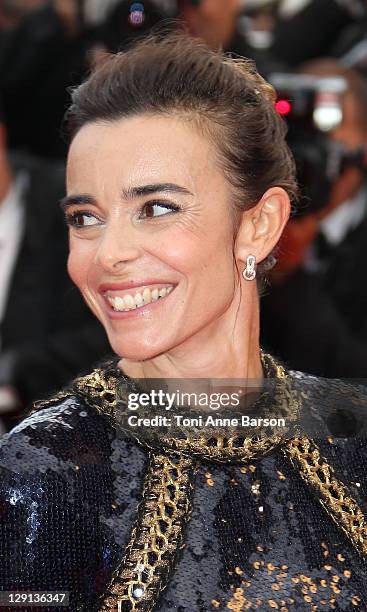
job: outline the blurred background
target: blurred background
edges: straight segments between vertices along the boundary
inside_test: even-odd
[[[262,345],[290,367],[326,377],[367,378],[367,106],[367,0],[150,0],[141,3],[122,0],[0,0],[0,435],[15,426],[33,402],[59,389],[75,376],[88,371],[111,351],[103,329],[90,313],[66,273],[67,232],[58,203],[64,193],[66,144],[61,127],[71,87],[77,85],[106,52],[122,50],[133,40],[146,35],[158,22],[173,17],[185,22],[191,35],[233,54],[253,58],[260,73],[277,88],[276,108],[289,124],[288,141],[295,156],[302,195],[275,254],[277,261],[261,294]]]

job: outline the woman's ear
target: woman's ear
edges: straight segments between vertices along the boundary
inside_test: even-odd
[[[279,187],[273,187],[266,191],[257,205],[246,211],[242,215],[239,229],[236,236],[235,249],[235,255],[240,261],[245,262],[249,254],[255,256],[257,264],[265,259],[277,244],[290,215],[291,207],[289,196],[283,188]]]

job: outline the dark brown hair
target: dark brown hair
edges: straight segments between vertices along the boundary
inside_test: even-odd
[[[105,61],[93,71],[86,81],[72,91],[72,104],[65,118],[72,138],[83,125],[96,121],[110,121],[145,113],[166,115],[176,113],[192,122],[214,144],[218,160],[232,189],[233,210],[241,212],[255,205],[266,190],[273,186],[283,187],[293,201],[297,194],[294,160],[285,141],[286,125],[274,108],[275,91],[257,72],[253,61],[242,58],[234,58],[219,51],[210,50],[203,42],[193,39],[182,29],[165,32],[161,28],[125,51],[107,57]]]

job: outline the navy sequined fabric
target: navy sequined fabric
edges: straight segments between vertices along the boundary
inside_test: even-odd
[[[0,591],[69,591],[69,605],[58,609],[73,612],[98,612],[98,601],[127,545],[139,502],[148,458],[146,450],[131,439],[119,436],[110,419],[75,395],[28,417],[0,440]],[[203,461],[196,475],[192,514],[186,533],[186,544],[165,591],[161,595],[154,609],[159,612],[207,612],[214,610],[338,611],[367,610],[367,564],[300,477],[299,473],[279,448],[269,455],[246,465],[220,465]],[[350,485],[350,491],[366,514],[366,454],[363,440],[324,441],[322,452],[335,467],[339,478]],[[52,612],[56,607],[27,606],[19,608],[31,612]],[[2,606],[2,612],[10,612],[16,608]]]

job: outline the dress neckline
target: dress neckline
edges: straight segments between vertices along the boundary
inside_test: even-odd
[[[184,427],[171,428],[169,433],[162,433],[162,428],[142,427],[138,429],[127,426],[128,406],[128,393],[136,393],[141,391],[137,382],[124,373],[118,366],[119,358],[113,358],[87,376],[76,379],[73,385],[75,392],[83,396],[87,402],[110,419],[120,435],[126,435],[133,438],[140,444],[152,450],[172,454],[182,453],[191,457],[223,463],[238,463],[243,464],[267,454],[294,436],[294,426],[298,421],[301,399],[299,391],[292,386],[292,379],[284,367],[270,355],[261,350],[261,357],[264,373],[264,381],[269,388],[262,391],[251,407],[252,414],[261,411],[263,417],[279,414],[283,416],[287,426],[260,429],[256,428],[254,436],[244,435],[239,431],[232,431],[227,435],[218,430],[206,429],[206,435],[199,434],[195,435]],[[144,417],[152,416],[155,408],[149,404],[146,408],[139,409],[139,416]]]

